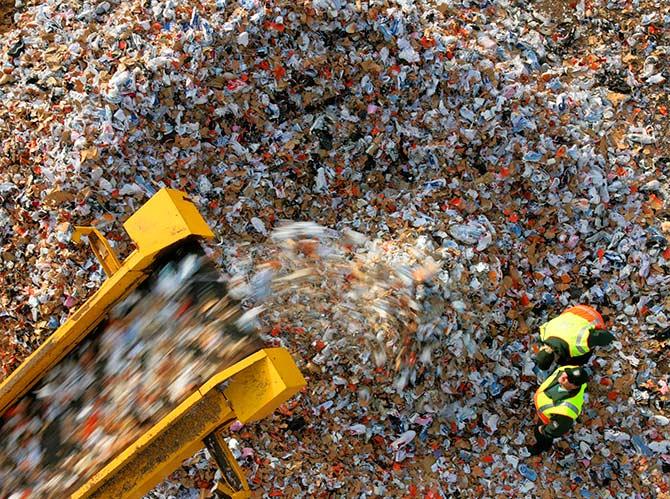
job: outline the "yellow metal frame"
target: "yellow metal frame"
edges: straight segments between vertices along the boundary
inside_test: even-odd
[[[259,351],[215,375],[197,391],[119,455],[71,496],[76,498],[140,497],[160,482],[186,459],[205,446],[204,440],[209,436],[217,433],[237,419],[245,424],[265,417],[305,386],[305,380],[288,352],[282,348],[272,348]],[[236,463],[231,459],[233,470],[242,485],[242,489],[234,491],[222,484],[218,487],[232,497],[241,498],[250,497],[249,487]],[[224,442],[220,445],[225,453],[227,446]]]
[[[288,352],[282,348],[271,348],[257,352],[212,377],[192,395],[106,465],[72,495],[77,498],[100,497],[141,497],[207,442],[215,444],[242,488],[236,491],[230,483],[219,483],[216,489],[234,499],[250,498],[248,485],[220,434],[232,421],[251,422],[265,417],[305,386],[305,380]],[[101,233],[93,227],[76,227],[72,240],[77,243],[85,235],[108,277],[101,287],[52,335],[15,370],[0,386],[0,416],[23,396],[55,365],[70,352],[100,323],[113,305],[126,296],[148,277],[156,260],[167,250],[190,238],[214,238],[213,234],[195,206],[183,192],[163,188],[124,223],[124,228],[137,248],[122,263]]]
[[[121,263],[104,237],[94,228],[78,227],[73,235],[76,242],[84,235],[88,236],[90,244],[108,276],[102,286],[59,328],[6,379],[0,385],[0,416],[32,388],[51,367],[56,364],[66,355],[90,332],[98,325],[112,306],[138,286],[151,273],[151,265],[161,253],[180,242],[193,237],[209,239],[215,236],[190,199],[182,192],[170,189],[162,189],[157,193],[124,223],[124,227],[137,248]]]
[[[103,268],[107,276],[110,277],[122,267],[116,254],[104,236],[94,227],[76,226],[72,236],[72,241],[76,243],[80,242],[82,236],[86,236],[93,251]]]
[[[217,484],[215,490],[221,495],[227,498],[234,499],[245,499],[249,497],[251,492],[247,482],[239,465],[236,461],[223,437],[222,432],[214,432],[205,442],[206,446],[214,458],[221,472],[222,478]]]

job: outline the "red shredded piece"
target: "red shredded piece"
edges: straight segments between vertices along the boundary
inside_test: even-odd
[[[274,67],[273,71],[274,75],[277,80],[282,79],[286,74],[286,70],[280,65],[278,65]]]

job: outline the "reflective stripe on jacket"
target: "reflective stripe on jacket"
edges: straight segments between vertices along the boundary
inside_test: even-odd
[[[538,415],[544,424],[550,423],[550,416],[554,414],[564,415],[576,420],[581,412],[583,405],[585,392],[587,384],[582,384],[577,394],[570,395],[570,392],[566,392],[566,398],[561,400],[555,400],[546,395],[546,391],[558,382],[558,377],[567,369],[573,369],[577,366],[566,366],[558,368],[547,380],[545,380],[535,393],[534,399],[535,405]]]
[[[564,341],[568,345],[570,357],[575,357],[586,354],[590,351],[588,344],[588,339],[592,328],[604,329],[604,322],[601,315],[593,308],[583,305],[580,305],[569,308],[557,317],[539,327],[542,342],[553,337]]]

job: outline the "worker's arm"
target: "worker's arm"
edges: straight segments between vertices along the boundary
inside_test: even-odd
[[[581,366],[588,364],[593,354],[593,348],[596,346],[605,346],[611,343],[615,338],[612,334],[604,330],[593,329],[589,335],[588,344],[590,351],[582,355],[574,357],[568,357],[562,361],[564,359],[559,359],[559,364],[564,365],[568,364]]]
[[[534,426],[534,432],[536,443],[528,447],[528,449],[531,455],[538,455],[550,449],[555,438],[559,437],[569,431],[573,424],[572,419],[566,416],[560,415],[552,415],[549,423],[545,425]]]
[[[564,341],[558,338],[552,337],[547,339],[544,343],[551,348],[555,355],[556,360],[559,364],[564,365],[564,360],[570,359],[570,352],[568,344]]]
[[[544,371],[548,371],[556,359],[556,356],[553,350],[550,346],[542,343],[539,349],[533,360],[538,369]]]
[[[560,415],[552,415],[549,423],[538,427],[539,432],[547,439],[554,440],[552,439],[560,437],[571,430],[574,424],[574,420],[568,416]]]
[[[570,357],[566,359],[562,359],[559,363],[561,365],[566,365],[583,366],[587,365],[593,354],[593,351],[588,351],[590,352],[574,357]]]
[[[589,335],[588,342],[589,348],[596,346],[604,346],[608,345],[613,342],[615,338],[613,334],[605,330],[593,329]]]

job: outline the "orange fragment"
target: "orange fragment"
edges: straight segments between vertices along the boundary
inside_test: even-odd
[[[308,257],[312,257],[315,256],[318,248],[318,242],[313,240],[302,240],[297,243],[298,251]]]
[[[420,39],[420,44],[426,49],[433,48],[436,44],[435,40],[431,38],[424,36]]]
[[[663,208],[663,201],[654,194],[651,194],[649,198],[649,204],[651,208],[655,210],[659,210]]]
[[[274,75],[277,80],[282,79],[286,74],[286,70],[280,65],[276,65],[273,70]]]

